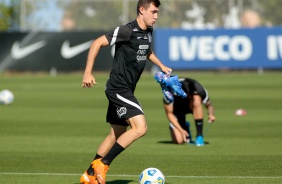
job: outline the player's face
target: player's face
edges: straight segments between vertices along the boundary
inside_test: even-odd
[[[153,26],[156,22],[158,17],[159,8],[157,7],[152,3],[151,3],[148,9],[145,10],[144,8],[142,14],[143,14],[145,23],[146,23],[147,27],[149,26]]]

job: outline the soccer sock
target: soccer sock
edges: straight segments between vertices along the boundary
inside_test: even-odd
[[[185,130],[188,132],[189,136],[187,136],[187,139],[190,139],[191,142],[192,138],[192,135],[190,129],[190,124],[187,120],[185,123],[186,127]]]
[[[197,132],[197,136],[202,136],[203,134],[203,119],[195,119],[195,123]]]
[[[87,170],[87,174],[93,176],[94,176],[94,169],[92,167],[92,163]],[[97,154],[96,154],[93,160],[95,160],[101,158],[103,157],[101,156]]]
[[[112,164],[111,163],[117,155],[118,155],[124,150],[126,149],[124,148],[119,144],[116,142],[110,150],[105,156],[106,157],[103,157],[101,161],[105,164],[108,165]]]

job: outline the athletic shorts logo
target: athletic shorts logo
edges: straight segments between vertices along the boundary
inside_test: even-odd
[[[126,115],[127,111],[126,107],[121,107],[118,109],[117,107],[117,114],[119,117],[120,119],[125,113]]]

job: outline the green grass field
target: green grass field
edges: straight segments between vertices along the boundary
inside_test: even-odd
[[[167,184],[282,184],[282,178],[282,72],[266,72],[262,75],[252,72],[178,72],[199,80],[208,90],[215,107],[216,122],[210,126],[205,135],[205,140],[209,143],[202,147],[198,147],[190,145],[177,145],[171,144],[167,120],[162,106],[161,93],[160,87],[149,73],[144,73],[137,87],[136,94],[145,112],[148,125],[148,133],[142,138],[134,143],[112,162],[107,178],[107,184],[137,184],[139,175],[144,168],[151,167],[156,167],[163,171]],[[107,100],[104,94],[104,87],[108,74],[98,73],[96,77],[98,85],[90,89],[81,88],[82,73],[76,74],[60,74],[56,77],[51,77],[47,74],[0,74],[0,89],[9,89],[14,92],[15,100],[11,106],[0,106],[0,183],[27,184],[78,184],[80,175],[87,169],[94,156],[99,145],[109,131],[109,125],[105,123],[105,116],[107,105]],[[247,116],[235,116],[234,111],[243,107],[247,112]],[[191,115],[187,119],[192,123],[192,135],[196,131]]]

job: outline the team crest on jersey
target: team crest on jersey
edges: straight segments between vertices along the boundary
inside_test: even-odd
[[[127,111],[126,107],[119,107],[121,108],[117,108],[117,114],[120,119],[125,113],[126,115]]]

